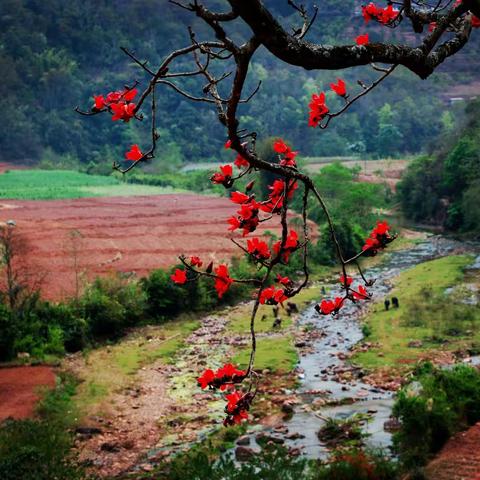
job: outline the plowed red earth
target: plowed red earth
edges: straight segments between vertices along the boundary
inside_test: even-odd
[[[478,423],[466,431],[459,433],[450,439],[437,457],[430,463],[426,469],[426,478],[429,480],[480,480],[480,423]]]
[[[140,277],[152,270],[177,264],[179,254],[198,255],[205,261],[228,261],[232,256],[242,253],[230,240],[226,220],[238,209],[226,198],[211,197],[189,194],[172,194],[158,196],[93,198],[47,201],[28,201],[6,200],[0,202],[0,221],[11,219],[16,222],[16,230],[25,240],[27,247],[27,263],[37,279],[42,277],[41,288],[44,298],[58,300],[74,293],[76,276],[74,265],[76,258],[78,266],[76,270],[89,279],[114,271],[125,272],[134,272]],[[279,233],[279,221],[275,218],[259,226],[258,234],[268,230]],[[70,234],[74,231],[79,231],[82,237],[72,242]],[[237,239],[241,239],[241,234],[236,235]]]
[[[26,167],[19,165],[15,165],[4,162],[0,162],[0,173],[3,173],[8,170],[13,170],[24,169],[28,167]]]
[[[8,418],[22,419],[32,415],[36,403],[39,399],[39,394],[41,389],[46,387],[52,389],[55,385],[55,376],[51,367],[39,366],[34,366],[30,367],[0,368],[0,422]]]

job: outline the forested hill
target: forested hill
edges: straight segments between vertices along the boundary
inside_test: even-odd
[[[410,165],[401,182],[398,186],[404,212],[410,218],[418,222],[440,225],[451,231],[471,232],[480,238],[480,99],[471,103],[466,110],[467,117],[461,126],[441,141],[435,153],[429,156],[422,156]]]
[[[187,25],[192,24],[201,39],[206,31],[189,13],[161,0],[3,0],[0,4],[0,105],[3,120],[0,135],[0,158],[14,163],[36,162],[45,159],[55,162],[110,162],[121,155],[130,144],[147,142],[147,130],[134,125],[118,125],[105,116],[89,119],[74,113],[72,108],[77,105],[89,108],[93,95],[120,88],[138,78],[144,86],[147,78],[118,48],[128,46],[140,57],[150,59],[153,67],[168,51],[188,44]],[[385,156],[418,152],[424,149],[429,139],[452,127],[455,119],[444,99],[451,87],[473,80],[480,70],[478,58],[479,36],[474,33],[474,39],[464,52],[427,81],[422,82],[404,70],[399,71],[372,95],[368,96],[325,132],[308,128],[306,111],[310,94],[326,86],[337,77],[335,72],[308,72],[286,66],[264,51],[258,52],[252,65],[249,86],[252,90],[260,79],[263,83],[260,92],[250,104],[242,107],[243,124],[265,135],[281,135],[289,140],[306,156],[347,155],[364,152],[373,156]],[[173,167],[184,161],[193,162],[214,160],[220,153],[225,134],[217,122],[212,107],[193,103],[165,89],[159,99],[162,164]],[[353,43],[357,34],[369,31],[372,42],[386,36],[405,43],[414,41],[409,34],[365,24],[358,14],[360,0],[323,0],[319,18],[309,36],[312,41],[336,43]],[[285,23],[299,22],[285,1],[271,0],[266,2],[280,16],[285,16]],[[353,86],[359,78],[367,82],[371,75],[365,68],[340,73]],[[244,27],[240,23],[229,26],[234,39],[247,35]],[[208,0],[206,4],[226,9],[223,0]],[[191,80],[185,86],[201,94],[201,87]]]

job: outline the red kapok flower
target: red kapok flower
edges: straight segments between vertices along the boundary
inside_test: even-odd
[[[366,23],[373,19],[383,24],[388,24],[395,20],[399,16],[399,11],[393,8],[392,3],[385,8],[378,7],[372,2],[367,5],[362,7],[362,14]]]
[[[365,21],[365,23],[367,23],[371,20],[377,17],[380,9],[374,4],[372,2],[366,6],[362,6],[362,15]]]
[[[229,275],[228,267],[224,264],[220,264],[215,270],[216,277],[215,280],[215,288],[217,292],[219,298],[222,298],[223,296],[228,290],[233,282]]]
[[[191,256],[190,258],[190,262],[191,266],[196,266],[200,267],[204,264],[198,256]]]
[[[99,110],[101,110],[106,107],[105,99],[103,95],[98,95],[93,97],[94,99],[94,109]]]
[[[369,237],[362,248],[363,251],[370,256],[376,255],[377,251],[381,249],[385,248],[386,245],[394,240],[396,236],[391,236],[389,232],[390,227],[386,221],[382,222],[377,222],[377,226],[373,229]]]
[[[331,89],[338,95],[342,97],[346,97],[347,94],[346,89],[346,85],[343,79],[338,78],[337,80],[337,84],[333,83],[330,84]]]
[[[230,187],[232,183],[232,179],[231,178],[233,173],[233,169],[231,165],[227,164],[228,165],[220,166],[220,169],[221,173],[219,172],[214,173],[211,178],[211,182],[217,184],[223,184],[226,188]]]
[[[310,110],[309,115],[309,126],[313,127],[317,127],[323,119],[328,114],[329,110],[325,103],[325,93],[321,91],[320,95],[313,94],[311,101],[309,105]]]
[[[281,284],[288,288],[291,288],[293,284],[292,280],[287,276],[283,277],[279,274],[277,274],[277,278],[276,281]]]
[[[298,240],[298,235],[295,230],[291,230],[289,234],[286,239],[285,243],[282,250],[282,260],[287,263],[291,254],[299,247]],[[278,255],[281,249],[282,242],[278,240],[273,246],[274,252]]]
[[[345,279],[344,275],[341,275],[339,280],[342,285],[344,286],[345,284],[348,286],[350,286],[352,284],[353,280],[353,278],[348,276],[348,274],[346,278]]]
[[[238,154],[234,162],[235,166],[237,166],[239,169],[243,167],[249,167],[250,165],[249,161],[239,154]]]
[[[362,45],[367,45],[369,42],[369,34],[367,33],[368,34],[363,34],[356,37],[356,44],[361,46]]]
[[[480,18],[476,16],[472,15],[471,24],[472,22],[472,28],[480,28]]]
[[[185,270],[177,269],[176,269],[174,273],[170,278],[172,279],[174,283],[179,284],[185,284],[187,280],[186,270],[185,272]]]
[[[127,123],[130,119],[134,117],[134,112],[136,105],[133,103],[124,104],[122,103],[111,103],[110,107],[113,113],[112,121],[121,120]]]
[[[109,92],[106,97],[106,103],[110,104],[119,102],[122,98],[122,93],[117,91],[113,92]]]
[[[286,144],[283,139],[278,139],[273,143],[273,148],[275,152],[283,156],[280,161],[280,165],[283,166],[296,167],[295,157],[297,156],[298,152],[296,151],[292,151],[291,147]]]
[[[370,295],[363,285],[359,285],[356,290],[353,290],[353,297],[358,300],[370,299]]]
[[[231,147],[231,145],[232,143],[230,139],[229,139],[225,142],[224,147],[226,149],[232,148]]]
[[[209,369],[207,369],[202,375],[202,376],[197,379],[197,381],[201,388],[204,389],[211,385],[215,379],[215,374],[213,370]]]
[[[269,286],[271,287],[266,288],[261,292],[259,300],[261,304],[273,305],[277,305],[278,303],[282,303],[288,299],[283,289],[277,289],[273,286]]]
[[[132,145],[130,150],[129,151],[125,153],[125,158],[127,159],[135,162],[139,160],[143,157],[143,154],[137,144],[133,145]]]
[[[437,22],[433,21],[429,24],[428,32],[432,32],[436,29],[437,25]]]
[[[253,256],[258,259],[264,260],[270,258],[271,255],[268,246],[266,242],[262,241],[257,238],[247,240],[247,248],[248,252]]]
[[[233,203],[242,204],[247,202],[250,200],[250,196],[238,191],[230,193],[232,194],[230,198]]]
[[[275,152],[281,154],[286,153],[289,149],[288,145],[282,140],[284,139],[279,139],[275,141],[273,145],[273,148]]]
[[[229,230],[233,231],[239,228],[243,228],[243,236],[245,236],[249,233],[253,232],[257,227],[260,221],[258,216],[259,210],[261,205],[252,199],[247,203],[242,203],[240,210],[237,212],[238,216],[233,216],[227,221],[230,225]]]
[[[138,93],[138,89],[134,88],[133,89],[127,90],[126,89],[122,96],[125,101],[127,102],[131,102],[135,97]]]
[[[316,305],[315,308],[317,312],[323,315],[333,314],[337,313],[342,306],[343,304],[344,299],[339,297],[336,297],[334,301],[328,300],[323,300],[321,303]]]

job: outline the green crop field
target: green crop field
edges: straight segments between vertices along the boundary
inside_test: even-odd
[[[110,196],[153,195],[177,192],[181,191],[168,187],[162,187],[142,185],[125,184],[120,179],[110,176],[90,175],[74,171],[54,170],[12,170],[0,175],[0,199],[38,200],[69,199],[87,197]]]

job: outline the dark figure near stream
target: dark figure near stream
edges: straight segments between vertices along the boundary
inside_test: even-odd
[[[387,311],[388,311],[390,306],[390,302],[387,298],[384,302],[386,312]]]
[[[272,329],[276,329],[281,327],[281,323],[282,321],[280,317],[276,317],[274,321],[272,327]]]
[[[399,308],[399,302],[397,297],[392,297],[391,302],[392,300],[392,306],[395,308]]]

